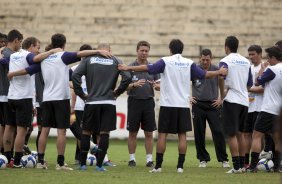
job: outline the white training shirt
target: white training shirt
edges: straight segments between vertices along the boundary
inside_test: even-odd
[[[226,96],[224,100],[230,103],[234,103],[249,107],[249,101],[248,96],[247,85],[249,77],[250,64],[249,60],[242,56],[238,53],[230,53],[229,55],[223,58],[220,62],[220,64],[224,63],[228,65],[228,73],[225,80],[225,86],[227,87],[228,91]]]
[[[29,74],[25,74],[27,75],[13,77],[10,83],[8,94],[8,99],[15,99],[13,100],[19,99],[23,99],[34,98],[34,91],[35,85],[34,76],[30,76]],[[9,72],[17,71],[20,70],[24,69],[29,66],[29,64],[27,60],[27,56],[31,53],[27,51],[22,49],[18,52],[14,53],[10,56],[9,68]]]
[[[65,63],[62,58],[63,55],[69,55],[69,52],[59,52],[49,56],[41,62],[41,68],[42,74],[44,81],[43,102],[46,101],[50,101],[63,100],[70,99],[69,77],[69,67],[66,65],[76,60],[75,55],[75,54],[71,55],[72,57],[66,58],[66,59]]]
[[[74,110],[83,111],[84,111],[85,103],[79,96],[77,96],[75,105]],[[85,76],[82,76],[81,78],[82,82],[81,86],[83,90],[83,91],[86,95],[87,93],[86,81]],[[77,68],[78,64],[76,65],[72,67],[71,68],[73,72],[76,68]]]
[[[260,112],[262,104],[263,98],[263,93],[253,93],[249,92],[249,107],[248,111],[249,113],[256,112]],[[259,66],[251,65],[251,70],[253,78],[253,84],[255,84],[255,81],[258,76],[258,74],[261,68],[261,64],[257,65]]]
[[[282,63],[280,63],[273,66],[269,66],[268,69],[270,69],[275,75],[274,79],[270,80],[270,81],[265,83],[264,96],[262,105],[261,110],[262,111],[272,114],[277,115],[279,115],[279,111],[282,103],[282,98],[281,94],[282,90]]]

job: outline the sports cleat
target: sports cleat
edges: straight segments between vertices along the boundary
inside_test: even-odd
[[[31,151],[27,145],[24,145],[23,147],[23,151],[24,155],[30,155],[31,153]]]
[[[71,168],[66,164],[65,164],[62,166],[61,166],[58,164],[56,164],[56,170],[74,170]]]
[[[225,168],[230,168],[229,162],[227,161],[223,161],[222,163],[222,167]]]
[[[199,168],[206,168],[207,166],[207,162],[205,161],[201,161],[199,165]]]
[[[96,171],[100,172],[104,172],[108,170],[103,167],[96,166]]]
[[[39,169],[48,169],[48,168],[45,162],[43,163],[45,164],[37,163],[36,168]]]
[[[13,168],[14,164],[14,160],[12,158],[9,163],[7,165],[8,168]]]
[[[177,173],[183,173],[184,172],[183,168],[177,168]]]
[[[84,171],[88,169],[87,168],[86,165],[83,165],[79,167],[78,166],[78,170]]]
[[[245,172],[248,173],[257,173],[257,168],[253,168],[249,167],[250,168],[245,169]]]
[[[99,149],[97,145],[96,144],[93,148],[89,148],[91,149],[89,150],[91,154],[95,154],[94,155],[99,152],[103,150]]]
[[[238,174],[242,173],[242,170],[240,169],[237,170],[233,168],[225,173],[230,174]]]
[[[154,165],[153,161],[150,161],[146,163],[146,167],[150,167],[153,168],[154,166]]]
[[[107,166],[114,167],[117,165],[113,163],[109,160],[105,162],[104,161],[103,166]]]
[[[21,164],[17,165],[16,166],[14,163],[13,168],[24,168]]]
[[[260,159],[264,159],[262,158],[268,159],[269,159],[269,160],[273,158],[273,154],[272,151],[265,152],[264,150],[260,153],[259,158]]]
[[[133,160],[132,160],[128,162],[128,166],[131,167],[136,167],[136,162]]]
[[[154,168],[148,172],[153,173],[160,173],[162,169],[161,168],[155,169],[157,168]]]

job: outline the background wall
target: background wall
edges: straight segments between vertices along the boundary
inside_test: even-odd
[[[112,44],[112,48],[114,53],[122,58],[125,62],[129,62],[135,58],[136,43],[140,40],[147,40],[152,44],[151,53],[151,59],[154,60],[160,57],[168,54],[167,45],[172,38],[180,38],[185,44],[185,50],[183,54],[193,58],[197,57],[201,48],[211,48],[217,58],[224,56],[224,51],[223,46],[226,36],[231,35],[239,36],[240,44],[240,52],[245,55],[248,46],[255,43],[267,47],[273,45],[277,40],[282,39],[282,26],[281,22],[282,12],[282,0],[276,0],[161,0],[48,0],[11,0],[7,1],[1,0],[0,5],[0,32],[6,33],[10,30],[16,28],[23,32],[24,37],[35,36],[41,40],[44,48],[49,41],[52,34],[57,32],[64,33],[67,37],[67,50],[73,51],[78,49],[82,43],[87,43],[95,46],[100,42],[108,42]]]

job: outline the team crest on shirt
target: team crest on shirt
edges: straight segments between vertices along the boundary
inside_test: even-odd
[[[113,60],[111,59],[102,58],[96,57],[91,57],[90,62],[90,64],[97,64],[108,65],[112,65],[113,64]]]

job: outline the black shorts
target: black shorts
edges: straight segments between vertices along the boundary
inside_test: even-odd
[[[85,104],[85,109],[83,114],[82,129],[88,131],[95,133],[106,132],[108,132],[116,129],[116,119],[117,121],[116,114],[116,107],[115,105],[107,104]]]
[[[0,102],[0,122],[1,126],[9,125],[16,126],[16,120],[15,111],[12,111],[12,110],[9,104],[7,103],[9,102]]]
[[[11,108],[11,110],[15,112],[16,116],[16,125],[22,127],[30,127],[32,123],[33,108],[32,99],[16,99],[18,100],[9,99],[8,102]]]
[[[251,133],[253,132],[255,123],[258,115],[260,113],[258,112],[250,112],[252,113],[248,113],[248,117],[246,123],[244,124],[243,131],[241,132]]]
[[[159,113],[158,130],[159,133],[169,133],[174,134],[181,133],[185,133],[192,130],[191,120],[190,109],[188,108],[169,107],[165,107],[161,106],[160,109]]]
[[[43,102],[42,105],[42,116],[43,118],[42,123],[42,127],[48,127],[53,128],[66,129],[70,127],[70,102],[67,98],[67,100],[47,101]]]
[[[234,103],[231,103],[224,101],[223,106],[223,114],[222,112],[223,120],[223,128],[225,136],[233,136],[237,134],[239,132],[237,131],[243,132],[244,126],[246,123],[248,116],[248,108],[249,107]]]
[[[76,122],[79,123],[80,126],[82,124],[82,120],[84,111],[76,110],[75,109]]]
[[[262,133],[273,133],[274,128],[274,124],[275,124],[278,117],[277,115],[272,114],[265,112],[261,112],[258,114],[257,121],[256,119],[254,130],[255,130]]]
[[[127,126],[127,130],[131,131],[132,132],[137,132],[139,129],[141,123],[141,129],[148,132],[152,132],[157,129],[156,128],[155,113],[155,103],[153,98],[147,99],[135,99],[131,97],[128,97],[128,109]]]
[[[37,113],[37,125],[41,126],[42,124],[43,119],[42,114],[42,108],[40,107],[36,107]]]

